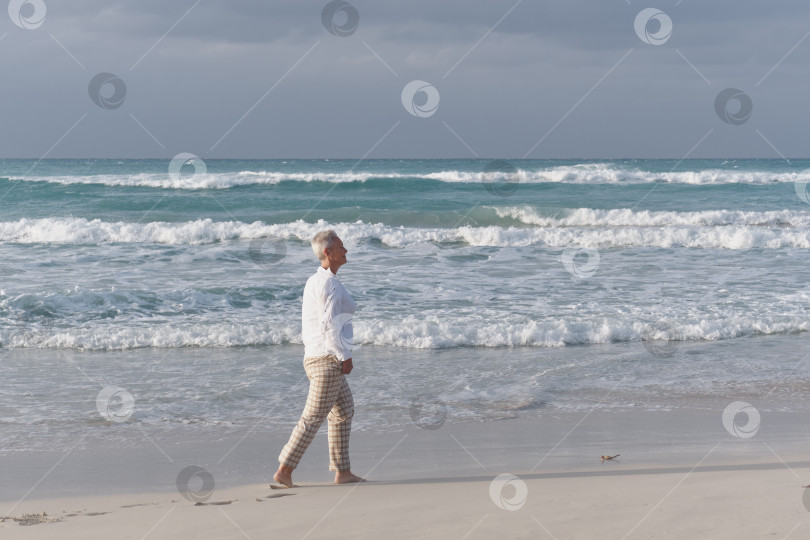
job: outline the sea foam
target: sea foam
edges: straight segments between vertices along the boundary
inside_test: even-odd
[[[512,174],[452,169],[443,171],[412,173],[377,171],[357,171],[289,172],[266,170],[261,171],[209,172],[202,174],[179,174],[159,173],[33,176],[29,177],[10,177],[14,181],[38,181],[62,184],[95,184],[111,186],[164,188],[171,189],[224,189],[241,186],[258,185],[274,185],[283,182],[316,182],[337,183],[366,182],[372,179],[418,179],[454,183],[479,183],[483,181],[507,180],[522,183],[603,184],[643,184],[660,182],[665,183],[698,185],[749,184],[757,185],[801,181],[810,182],[810,175],[799,172],[746,171],[722,169],[709,169],[698,171],[654,172],[631,167],[625,167],[612,163],[596,163],[550,167],[537,170],[517,169]]]
[[[362,223],[331,223],[321,220],[312,224],[301,220],[289,223],[269,224],[261,222],[245,223],[237,221],[216,222],[208,218],[180,223],[156,222],[149,223],[109,222],[98,219],[70,218],[23,219],[11,222],[0,222],[0,242],[28,244],[75,244],[140,243],[190,245],[261,238],[274,238],[308,243],[316,231],[333,227],[354,244],[370,239],[379,240],[383,245],[399,248],[423,244],[463,242],[471,246],[520,247],[532,246],[559,248],[573,245],[600,248],[643,247],[672,247],[730,249],[749,249],[810,248],[810,230],[807,213],[782,211],[766,212],[638,212],[626,210],[596,211],[581,208],[562,218],[545,218],[527,210],[505,209],[498,212],[542,227],[465,226],[449,228],[422,228]]]

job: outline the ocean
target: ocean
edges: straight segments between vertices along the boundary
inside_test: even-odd
[[[98,392],[107,387],[123,390],[126,421],[152,426],[227,426],[240,430],[260,419],[287,430],[298,416],[307,387],[301,364],[300,307],[304,283],[318,265],[308,242],[316,231],[333,227],[348,247],[348,261],[338,275],[359,305],[353,324],[356,372],[352,381],[358,408],[356,429],[395,430],[420,415],[424,404],[443,422],[486,420],[553,407],[587,410],[597,404],[617,407],[667,408],[660,395],[709,395],[721,389],[760,385],[775,389],[810,377],[802,352],[809,327],[810,241],[809,160],[331,160],[201,160],[183,156],[177,160],[0,160],[0,356],[6,377],[0,388],[0,422],[6,451],[35,449],[114,422],[97,411]]]

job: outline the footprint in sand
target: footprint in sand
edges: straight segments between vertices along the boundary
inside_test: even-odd
[[[231,500],[230,501],[226,501],[204,502],[198,502],[194,505],[197,506],[204,506],[211,505],[215,506],[222,505],[228,505],[233,503],[234,502],[238,502],[235,500]]]
[[[270,499],[288,496],[292,496],[297,494],[294,493],[282,493],[278,494],[268,495],[263,498],[258,498],[254,499],[258,502],[261,502],[266,499]]]
[[[3,522],[7,520],[12,520],[22,526],[28,526],[61,521],[61,518],[54,518],[49,516],[44,512],[41,514],[23,514],[19,516],[12,516],[0,517],[0,522]]]

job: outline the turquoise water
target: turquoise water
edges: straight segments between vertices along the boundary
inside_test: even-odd
[[[0,162],[0,358],[11,382],[0,387],[0,421],[9,449],[31,449],[69,441],[87,430],[103,430],[110,424],[95,410],[98,390],[118,385],[135,397],[134,422],[159,428],[244,429],[259,421],[288,423],[297,413],[306,388],[301,368],[300,305],[304,283],[318,265],[308,243],[314,232],[329,227],[337,230],[350,252],[339,276],[360,306],[354,321],[358,428],[393,429],[408,423],[414,403],[445,403],[449,422],[504,417],[548,407],[580,410],[598,407],[662,409],[695,396],[727,396],[737,400],[743,390],[774,392],[791,411],[790,392],[802,393],[808,379],[799,356],[809,329],[810,217],[804,169],[810,162],[694,160],[681,162],[621,160],[599,161],[371,160],[217,161],[171,164],[169,160],[8,160]]]
[[[4,280],[0,296],[0,341],[4,347],[71,348],[101,350],[140,347],[219,347],[300,343],[298,314],[301,286],[316,264],[307,242],[318,229],[335,227],[351,251],[342,275],[362,306],[356,325],[356,343],[424,348],[468,346],[559,346],[658,339],[710,340],[808,331],[806,250],[810,247],[810,207],[800,195],[809,176],[801,172],[810,162],[697,160],[521,161],[495,164],[481,160],[274,160],[262,161],[216,160],[172,164],[166,160],[7,160],[0,163],[0,247]]]
[[[480,160],[306,160],[212,160],[205,162],[207,174],[194,175],[194,168],[186,164],[178,178],[170,177],[167,160],[0,160],[0,188],[4,220],[69,215],[88,219],[179,222],[198,218],[284,223],[301,218],[335,220],[379,219],[389,225],[453,227],[475,204],[487,206],[518,202],[560,212],[577,208],[632,208],[651,211],[804,209],[791,184],[810,161],[787,163],[781,160],[690,160],[538,161],[509,161],[518,170],[514,194],[499,197],[483,189],[482,172],[488,162]],[[484,225],[513,224],[478,213]]]

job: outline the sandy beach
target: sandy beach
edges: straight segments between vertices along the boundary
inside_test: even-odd
[[[299,488],[276,490],[265,484],[240,486],[215,492],[205,503],[198,504],[168,492],[24,501],[15,507],[14,515],[0,522],[3,538],[214,538],[573,538],[715,538],[719,539],[804,538],[810,531],[810,515],[803,504],[802,486],[810,477],[810,462],[711,466],[709,455],[701,467],[642,469],[620,465],[563,474],[518,474],[493,492],[493,477],[475,476],[387,482],[380,480],[361,485],[338,486],[322,483],[302,483]]]
[[[275,458],[286,434],[278,430],[196,440],[144,433],[127,441],[85,439],[72,450],[49,453],[8,454],[4,460],[4,495],[0,509],[2,538],[299,538],[716,538],[720,539],[805,538],[810,526],[810,463],[802,453],[806,414],[785,413],[763,402],[759,426],[753,436],[730,433],[722,425],[722,399],[669,411],[618,413],[602,410],[546,414],[530,418],[461,423],[383,433],[360,431],[353,435],[353,470],[369,479],[365,484],[334,486],[326,466],[326,432],[320,432],[294,477],[299,488],[271,489]],[[200,472],[180,488],[178,472],[194,463]],[[732,425],[747,427],[744,415]],[[602,463],[604,454],[621,456]],[[205,485],[206,473],[215,484]]]
[[[539,395],[543,398],[506,407],[498,400],[444,401],[422,395],[422,401],[377,402],[367,386],[376,380],[409,382],[413,368],[463,363],[446,351],[404,353],[380,348],[364,351],[372,361],[361,363],[351,378],[362,400],[355,415],[361,420],[352,435],[352,471],[369,479],[366,484],[335,486],[327,466],[327,432],[321,429],[294,476],[297,489],[271,489],[276,459],[295,420],[293,412],[281,415],[268,408],[225,422],[179,422],[163,419],[149,408],[166,401],[159,381],[189,362],[204,370],[233,363],[230,352],[157,353],[149,350],[117,354],[75,353],[58,357],[48,352],[6,356],[6,367],[36,365],[52,367],[52,376],[68,382],[71,372],[109,380],[112,375],[138,380],[124,370],[127,365],[156,367],[138,394],[134,415],[123,422],[97,420],[77,424],[68,413],[12,430],[1,459],[0,522],[2,538],[383,538],[804,538],[810,528],[810,464],[806,452],[808,380],[800,376],[789,382],[775,382],[765,370],[758,381],[719,382],[715,371],[742,358],[774,359],[781,354],[792,367],[802,358],[805,338],[786,336],[734,342],[683,344],[678,353],[693,362],[691,375],[679,375],[682,363],[663,360],[645,367],[643,346],[590,347],[592,367],[613,361],[619,368],[599,386],[575,383]],[[498,351],[475,351],[480,367],[474,374],[482,379],[505,376],[496,370],[507,364],[516,378],[535,369],[536,351],[512,351],[495,365],[485,361]],[[72,406],[85,416],[96,404],[91,398],[73,403],[67,394],[36,397],[45,407]],[[243,365],[277,362],[263,349],[239,351]],[[299,384],[291,393],[291,407],[299,408],[307,387]],[[643,369],[655,370],[661,384],[644,384]],[[261,396],[236,392],[236,397],[261,404]],[[181,379],[192,391],[198,379]],[[97,391],[91,387],[83,393],[93,399]],[[295,351],[281,351],[278,362]],[[375,427],[370,419],[388,419]],[[236,411],[240,401],[224,410]]]

